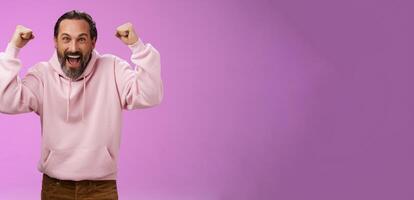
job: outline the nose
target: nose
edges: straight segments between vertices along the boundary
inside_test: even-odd
[[[68,48],[69,52],[77,52],[78,48],[76,41],[71,41],[69,45],[69,50]]]

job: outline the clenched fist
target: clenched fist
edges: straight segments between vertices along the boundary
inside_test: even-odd
[[[11,40],[11,44],[14,44],[16,47],[21,48],[25,46],[30,40],[34,38],[34,36],[31,29],[25,27],[21,25],[17,25],[14,33]]]
[[[138,41],[138,37],[131,23],[125,23],[117,28],[116,31],[116,35],[121,41],[127,45],[131,45],[137,42]]]

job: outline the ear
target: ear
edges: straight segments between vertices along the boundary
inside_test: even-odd
[[[92,44],[93,50],[95,48],[96,40],[98,38],[94,37],[96,38],[92,39]]]
[[[58,38],[54,37],[54,45],[56,49],[57,47],[57,39]]]

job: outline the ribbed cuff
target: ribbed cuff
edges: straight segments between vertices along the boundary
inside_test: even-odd
[[[141,39],[140,37],[137,42],[131,45],[128,45],[128,46],[134,54],[135,53],[141,51],[145,49],[145,45]]]
[[[7,47],[5,51],[5,54],[10,58],[17,58],[18,54],[20,50],[20,48],[16,47],[14,44],[8,43]]]

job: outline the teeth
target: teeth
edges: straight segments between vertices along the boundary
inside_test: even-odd
[[[80,58],[80,55],[75,55],[77,56],[73,55],[68,55],[69,58],[74,58],[75,59]]]

